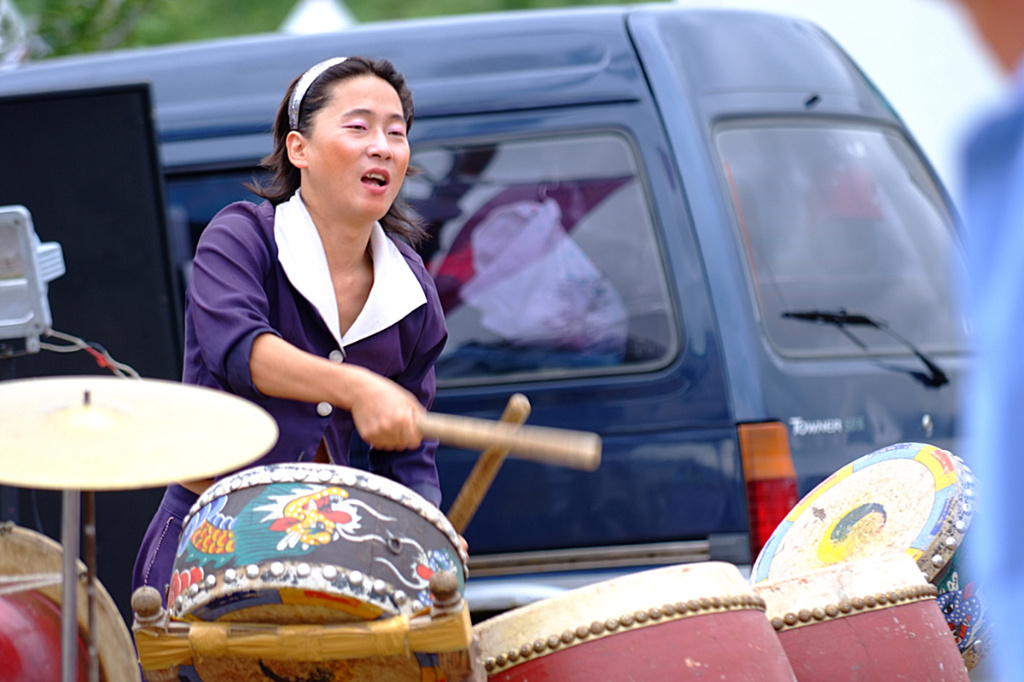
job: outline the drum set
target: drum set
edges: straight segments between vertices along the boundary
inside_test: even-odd
[[[0,682],[20,680],[94,682],[271,680],[436,682],[713,679],[778,681],[859,680],[966,680],[988,647],[983,596],[970,577],[968,530],[974,512],[974,481],[963,461],[931,445],[904,443],[870,453],[837,472],[802,499],[775,531],[746,579],[733,564],[714,562],[676,565],[635,573],[560,594],[472,624],[464,595],[468,558],[460,537],[507,454],[593,471],[600,461],[600,439],[594,434],[524,426],[530,405],[523,395],[513,396],[499,422],[427,414],[420,426],[424,433],[456,446],[484,450],[447,516],[414,492],[393,481],[355,468],[309,463],[251,466],[278,438],[273,419],[251,403],[224,393],[162,381],[83,377],[0,382],[0,483],[65,491],[62,544],[11,524],[0,526]],[[130,632],[95,575],[93,491],[162,486],[173,481],[217,476],[231,470],[199,497],[185,520],[167,593],[144,587],[132,594],[134,621]],[[85,563],[79,559],[80,508],[84,510]]]

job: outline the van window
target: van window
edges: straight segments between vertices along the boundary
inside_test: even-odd
[[[667,362],[678,343],[651,216],[632,146],[618,135],[601,135],[509,141],[485,145],[430,145],[415,148],[411,164],[420,171],[405,180],[402,198],[420,215],[433,238],[419,249],[436,282],[449,329],[449,340],[436,368],[439,382],[486,381],[488,377],[548,378],[569,373],[632,370]],[[182,287],[186,286],[196,241],[211,218],[231,200],[261,201],[242,186],[254,177],[254,168],[176,173],[167,178],[169,225]]]
[[[782,355],[803,356],[907,353],[907,347],[896,338],[872,327],[809,323],[792,313],[842,313],[862,315],[883,324],[921,350],[947,352],[961,349],[966,328],[955,304],[954,268],[961,267],[951,219],[943,207],[940,194],[905,139],[894,131],[866,125],[829,122],[820,124],[775,122],[730,124],[719,129],[714,137],[726,186],[735,209],[735,214],[764,330],[770,342]]]
[[[244,185],[260,176],[261,171],[250,168],[205,172],[183,173],[169,176],[166,183],[167,202],[171,218],[180,237],[190,245],[189,258],[194,253],[194,249],[200,235],[215,214],[232,202],[244,200],[258,203],[263,200],[247,190]]]
[[[245,200],[258,203],[261,199],[247,190],[244,185],[256,177],[254,168],[247,167],[209,171],[194,171],[169,174],[165,179],[165,192],[167,208],[167,223],[169,252],[182,302],[191,277],[192,260],[199,237],[214,215],[231,202]]]
[[[538,378],[580,372],[607,371],[664,361],[675,346],[663,266],[658,255],[652,219],[631,145],[612,133],[528,140],[521,139],[485,144],[433,144],[416,149],[411,162],[420,172],[406,180],[402,197],[421,215],[435,241],[422,252],[437,285],[449,328],[449,341],[437,366],[438,380],[485,380],[489,377],[526,374]]]

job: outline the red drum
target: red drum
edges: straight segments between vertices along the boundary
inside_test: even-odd
[[[62,679],[62,640],[61,609],[62,587],[59,580],[52,584],[32,590],[15,591],[10,584],[1,583],[5,588],[0,597],[0,682],[57,682]],[[96,644],[100,662],[100,678],[110,682],[137,682],[140,678],[130,634],[110,595],[100,583],[96,581],[95,604],[97,634]],[[36,532],[8,524],[0,526],[0,576],[9,577],[60,574],[62,570],[62,550],[60,544]],[[78,662],[76,680],[84,682],[88,679],[87,648],[82,638],[88,638],[88,599],[86,589],[82,584],[76,608],[81,634],[76,641]],[[80,571],[85,571],[85,566],[79,562]]]
[[[430,612],[429,580],[436,571],[454,572],[463,593],[467,562],[456,532],[441,511],[413,491],[393,481],[355,468],[307,463],[290,463],[251,468],[220,480],[196,501],[184,523],[167,602],[173,619],[188,621],[225,621],[249,624],[316,625],[414,616]],[[440,675],[435,656],[393,656],[322,663],[303,662],[299,652],[292,661],[207,656],[193,665],[204,682],[227,680],[318,679],[324,682],[346,680],[433,680]]]
[[[932,682],[936,680],[969,682],[969,674],[936,600],[937,588],[926,581],[911,557],[903,553],[892,553],[871,558],[846,562],[791,577],[757,583],[753,589],[765,601],[767,614],[777,633],[799,682],[873,682],[880,680]]]
[[[751,582],[790,577],[807,571],[891,552],[905,552],[914,559],[927,580],[938,588],[938,602],[969,670],[982,659],[987,644],[984,601],[971,567],[969,525],[975,513],[975,480],[960,458],[936,447],[915,443],[901,443],[867,454],[837,471],[807,494],[777,527],[752,567]]]
[[[532,682],[655,681],[690,679],[794,681],[794,676],[783,650],[763,612],[764,605],[732,564],[709,562],[646,571],[578,589],[493,617],[475,626],[485,670],[491,680]]]
[[[7,595],[0,595],[0,682],[57,682],[62,679],[62,647],[61,612],[59,607],[46,597],[32,589]],[[88,682],[87,649],[80,638],[76,640],[78,663],[75,679],[79,682]]]

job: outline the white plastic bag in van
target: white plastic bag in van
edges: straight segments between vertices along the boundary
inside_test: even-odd
[[[542,202],[524,201],[508,204],[495,209],[474,231],[471,239],[475,275],[461,290],[461,298],[480,312],[484,326],[515,345],[579,350],[606,353],[623,352],[626,343],[627,315],[622,300],[610,282],[566,233],[561,224],[561,212],[556,200],[548,199]]]

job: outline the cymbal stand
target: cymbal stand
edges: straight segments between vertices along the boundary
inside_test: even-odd
[[[64,577],[62,585],[62,682],[74,682],[77,675],[77,639],[78,633],[77,610],[78,589],[77,562],[79,553],[80,503],[80,492],[76,490],[64,490],[62,497],[62,566]]]
[[[95,514],[95,496],[93,492],[65,489],[62,495],[62,566],[63,572],[62,595],[62,656],[61,660],[62,682],[74,682],[77,678],[78,662],[77,658],[78,622],[77,612],[79,579],[77,567],[80,551],[80,530],[84,533],[86,562],[87,619],[88,641],[87,645],[89,682],[99,682],[99,660],[96,636],[95,595],[95,541],[96,537]],[[82,522],[83,509],[85,518],[84,529]]]

